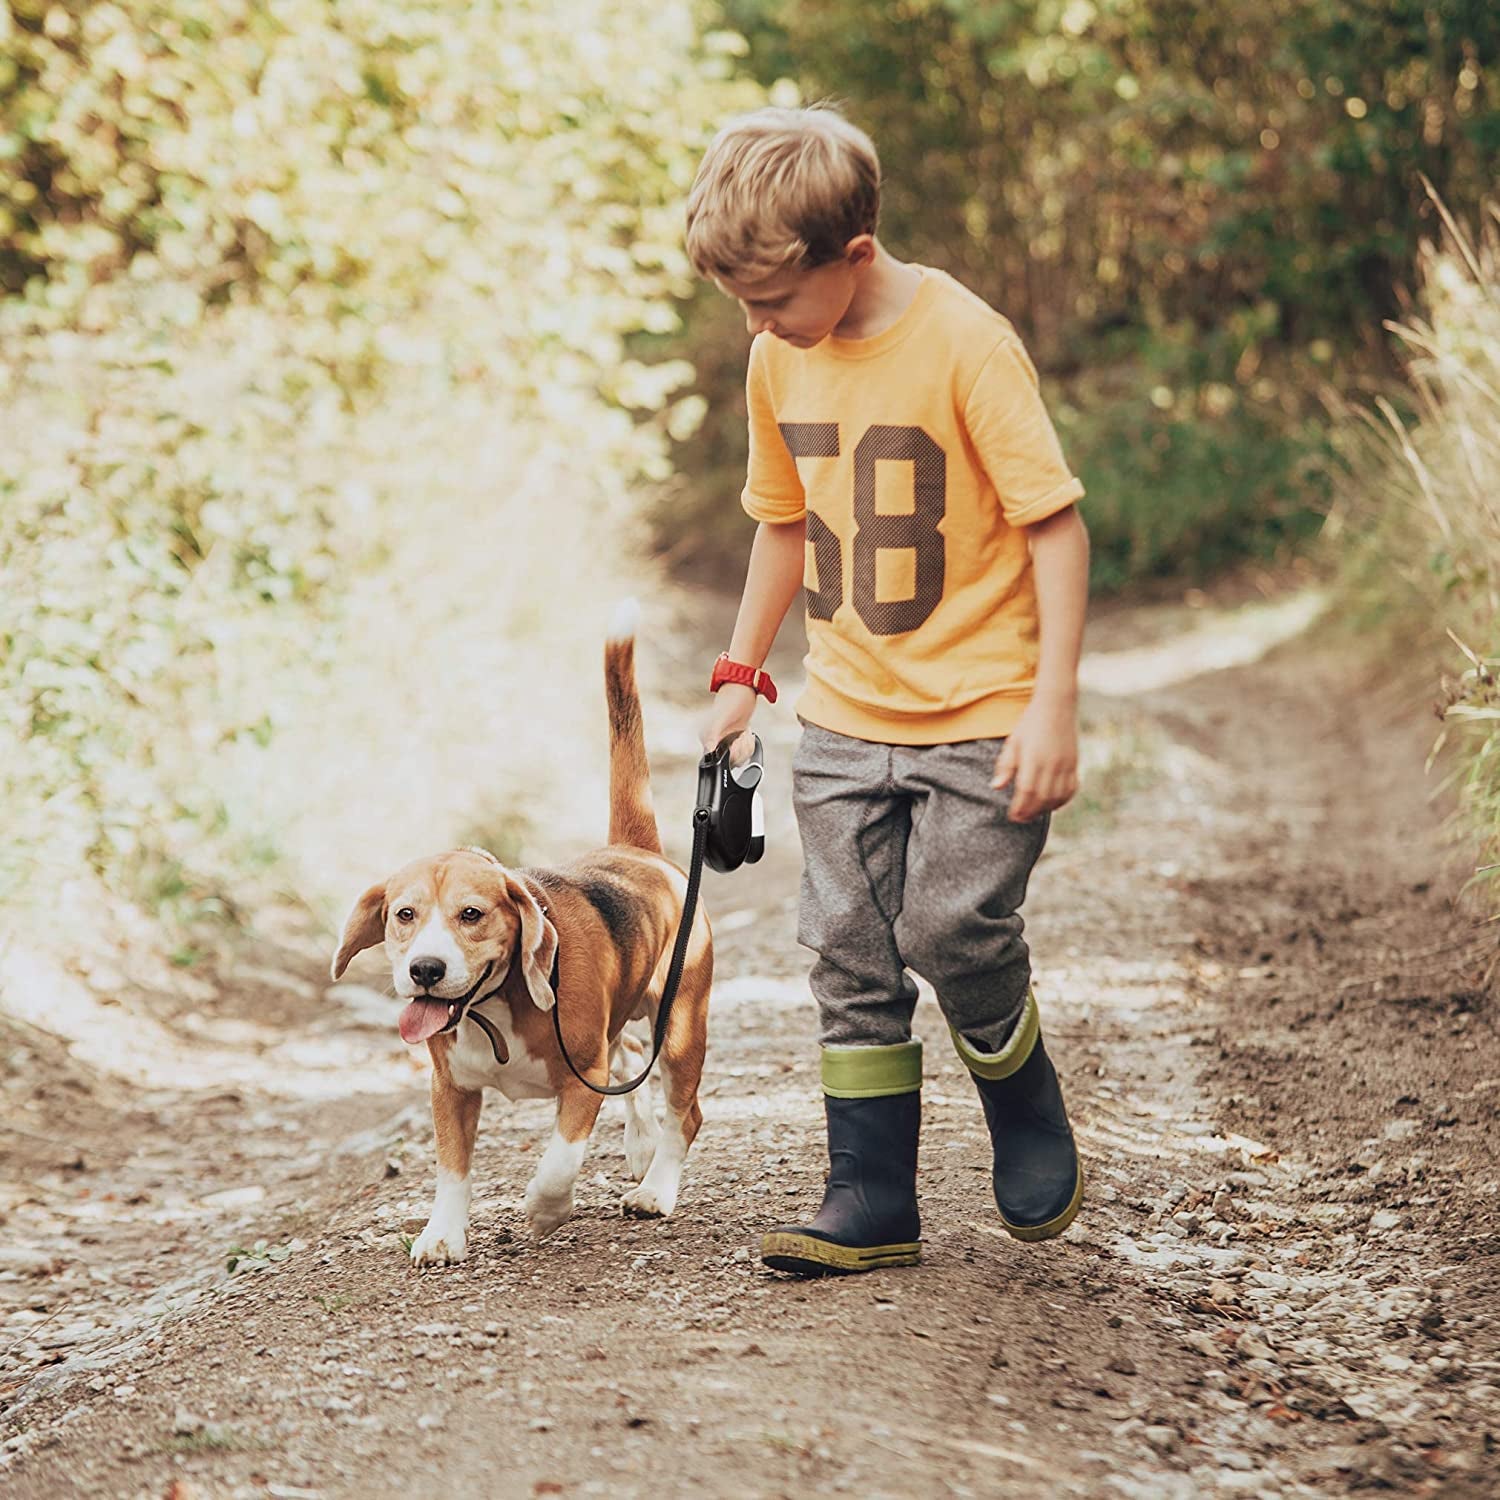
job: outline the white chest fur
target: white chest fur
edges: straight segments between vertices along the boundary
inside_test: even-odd
[[[554,1090],[548,1076],[545,1060],[532,1054],[514,1034],[509,1006],[501,1004],[485,1006],[483,1014],[503,1039],[510,1060],[503,1065],[498,1065],[490,1041],[478,1024],[466,1018],[457,1029],[455,1044],[449,1055],[449,1068],[455,1084],[463,1089],[496,1088],[512,1100],[553,1096]]]

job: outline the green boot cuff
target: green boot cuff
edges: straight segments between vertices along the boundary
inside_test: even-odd
[[[835,1046],[822,1048],[822,1083],[825,1094],[837,1098],[863,1098],[895,1095],[918,1091],[921,1085],[922,1047],[920,1041],[913,1040],[902,1044],[863,1047]]]
[[[1028,1059],[1040,1034],[1038,1006],[1033,992],[1029,987],[1022,1012],[1015,1025],[1010,1038],[1000,1052],[987,1053],[977,1050],[957,1030],[950,1029],[955,1048],[966,1067],[976,1076],[991,1081],[1003,1079],[1018,1070]]]

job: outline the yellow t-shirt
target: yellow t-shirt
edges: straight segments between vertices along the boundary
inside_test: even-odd
[[[916,297],[894,325],[868,340],[829,338],[804,351],[762,332],[751,345],[747,383],[751,450],[743,506],[755,520],[784,524],[807,517],[807,688],[795,707],[800,716],[831,731],[882,743],[932,744],[1006,735],[1013,729],[1032,693],[1038,652],[1038,612],[1025,528],[1078,500],[1084,488],[1068,467],[1038,391],[1037,374],[1011,323],[941,270],[921,266]]]

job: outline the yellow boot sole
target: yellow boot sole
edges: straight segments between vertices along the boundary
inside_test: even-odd
[[[762,1236],[761,1259],[769,1267],[806,1276],[858,1273],[888,1267],[914,1265],[920,1261],[920,1242],[863,1247],[844,1246],[809,1235],[777,1231]]]
[[[1000,1212],[1001,1224],[1012,1237],[1027,1242],[1037,1242],[1061,1235],[1075,1218],[1081,1205],[1083,1194],[1083,1173],[1080,1165],[1073,1195],[1067,1207],[1054,1218],[1039,1225],[1025,1226],[1013,1224]]]

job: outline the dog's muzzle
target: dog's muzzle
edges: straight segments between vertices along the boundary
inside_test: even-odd
[[[404,1041],[414,1044],[454,1029],[462,1019],[478,993],[493,973],[495,963],[491,959],[468,992],[462,996],[448,999],[427,995],[414,996],[403,1009],[397,1026]]]

